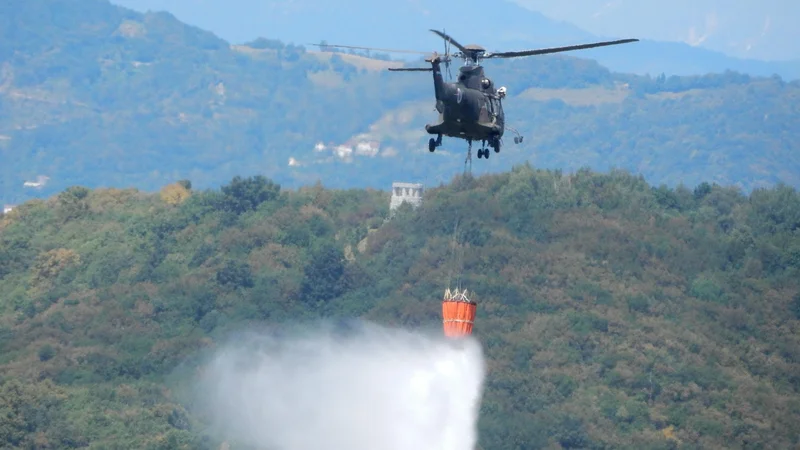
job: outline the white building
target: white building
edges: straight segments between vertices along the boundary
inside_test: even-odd
[[[419,206],[422,202],[424,189],[422,184],[414,183],[408,183],[396,182],[392,184],[392,194],[390,204],[390,211],[393,211],[397,208],[404,202],[408,202],[414,207]]]
[[[11,205],[7,204],[3,206],[3,214],[7,214],[11,212],[15,207],[15,205]]]
[[[25,187],[40,188],[47,184],[47,183],[50,178],[50,177],[42,175],[38,175],[36,181],[25,181],[23,185]]]

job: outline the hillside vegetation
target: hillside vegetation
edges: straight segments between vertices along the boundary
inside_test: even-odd
[[[237,175],[264,174],[284,186],[295,187],[320,180],[328,186],[341,188],[388,187],[391,180],[438,182],[462,171],[465,142],[449,138],[433,156],[427,152],[424,124],[436,120],[430,74],[395,73],[379,70],[395,62],[313,52],[278,40],[260,39],[235,47],[208,32],[185,25],[167,13],[137,13],[100,0],[14,0],[0,6],[0,194],[0,203],[17,204],[31,198],[47,198],[75,184],[89,187],[128,186],[149,191],[188,177],[199,188],[218,187]],[[800,135],[800,83],[728,73],[694,77],[631,76],[616,74],[577,53],[487,63],[487,74],[511,93],[505,104],[507,123],[527,137],[521,146],[506,138],[504,150],[489,161],[476,161],[477,173],[498,172],[527,161],[539,167],[571,171],[587,165],[598,171],[616,167],[643,174],[650,184],[695,185],[707,180],[748,190],[781,182],[800,187]],[[42,175],[50,178],[38,190],[22,186]],[[635,44],[612,49],[625,56]],[[320,153],[313,149],[320,141],[329,147]],[[362,149],[357,145],[371,142],[379,145]]]
[[[641,178],[621,171],[600,174],[581,169],[571,176],[521,165],[506,173],[455,178],[449,184],[427,190],[424,205],[414,211],[406,205],[389,218],[387,192],[368,190],[333,190],[317,185],[290,191],[263,177],[234,178],[218,190],[197,190],[187,181],[168,185],[152,195],[132,189],[89,189],[74,186],[50,198],[27,202],[0,220],[0,442],[4,448],[219,448],[220,442],[205,430],[204,419],[180,392],[191,384],[202,355],[231,333],[254,324],[268,327],[309,320],[359,318],[389,325],[440,328],[440,298],[454,269],[451,246],[457,221],[462,285],[473,291],[479,304],[475,335],[484,345],[489,370],[479,426],[482,449],[560,448],[711,449],[736,448],[792,448],[800,443],[800,239],[800,196],[792,187],[780,186],[743,195],[735,189],[700,183],[695,189],[652,187]]]

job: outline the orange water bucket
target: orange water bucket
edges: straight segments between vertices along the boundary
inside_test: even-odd
[[[468,299],[466,290],[460,292],[456,289],[453,293],[449,289],[445,292],[445,296],[442,305],[444,335],[448,337],[460,337],[472,334],[477,305],[476,303]]]

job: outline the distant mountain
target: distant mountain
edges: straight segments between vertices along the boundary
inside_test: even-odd
[[[796,26],[800,13],[800,3],[783,0],[740,1],[720,0],[674,0],[667,2],[628,0],[572,0],[568,2],[554,2],[550,0],[514,0],[520,4],[554,19],[567,21],[597,35],[632,34],[658,41],[681,42],[724,53],[730,56],[763,60],[800,60],[800,28]]]
[[[181,20],[212,31],[233,43],[242,43],[263,36],[294,44],[313,43],[323,40],[339,44],[418,49],[424,51],[442,49],[442,41],[426,30],[444,28],[465,43],[496,45],[534,40],[550,45],[557,45],[561,42],[591,38],[590,34],[573,25],[556,22],[507,0],[493,1],[490,5],[478,0],[403,0],[391,2],[379,2],[368,0],[342,0],[334,2],[319,0],[296,0],[289,2],[277,0],[205,0],[200,8],[195,0],[173,0],[167,4],[159,0],[115,0],[114,3],[142,11],[168,10]]]
[[[710,73],[718,73],[730,70],[757,76],[770,76],[777,75],[787,80],[800,80],[800,59],[792,61],[764,61],[731,57],[722,53],[681,43],[644,40],[635,44],[626,45],[624,51],[599,51],[594,49],[583,52],[580,56],[595,59],[604,65],[620,72],[657,75],[663,73],[667,75],[690,75]]]
[[[71,185],[157,188],[180,179],[190,179],[196,189],[218,186],[236,175],[263,174],[288,187],[320,181],[331,187],[386,187],[394,180],[420,181],[430,186],[464,170],[465,142],[448,138],[435,155],[427,152],[424,124],[436,120],[429,74],[392,74],[382,69],[403,63],[364,58],[356,55],[313,52],[279,41],[263,39],[235,47],[205,30],[186,25],[168,13],[139,13],[99,0],[16,0],[3,4],[0,14],[0,54],[4,57],[0,77],[0,202],[13,204],[58,192]],[[650,183],[695,185],[708,180],[749,190],[781,181],[800,187],[799,125],[800,83],[728,73],[698,77],[650,77],[616,74],[590,60],[557,55],[487,63],[487,73],[500,85],[508,86],[507,123],[527,137],[521,145],[515,145],[508,134],[503,151],[489,161],[473,159],[475,173],[500,171],[525,162],[554,169],[575,170],[586,165],[601,171],[616,166],[644,175]]]
[[[509,50],[566,45],[589,41],[647,36],[624,32],[625,27],[614,28],[614,32],[593,34],[567,22],[557,21],[508,0],[493,1],[490,7],[478,0],[409,0],[390,2],[375,2],[367,0],[344,0],[333,2],[319,0],[271,1],[239,0],[205,0],[200,8],[195,0],[174,0],[166,4],[159,0],[114,0],[118,4],[140,10],[168,10],[183,21],[212,31],[232,42],[241,43],[263,36],[295,44],[316,43],[322,40],[337,44],[442,51],[442,41],[426,31],[431,28],[444,29],[462,43],[476,43],[493,50]],[[594,59],[615,71],[642,74],[692,75],[731,70],[762,76],[777,74],[788,80],[800,79],[800,59],[784,62],[769,62],[731,57],[719,52],[682,43],[651,40],[619,48],[604,48],[591,51],[575,52],[576,56]]]

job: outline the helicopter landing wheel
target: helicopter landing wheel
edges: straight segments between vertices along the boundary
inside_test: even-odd
[[[488,148],[484,148],[486,149],[483,149],[484,157],[484,159],[489,159],[490,153]]]
[[[430,138],[429,143],[429,150],[430,152],[434,152],[437,145],[436,145],[437,143],[435,139],[434,138]]]
[[[481,159],[483,156],[483,149],[479,149],[477,153],[478,158]]]
[[[499,153],[500,152],[501,142],[499,138],[499,137],[494,136],[496,137],[491,138],[490,145],[493,149],[495,153]],[[487,152],[488,154],[488,150],[487,148]]]

